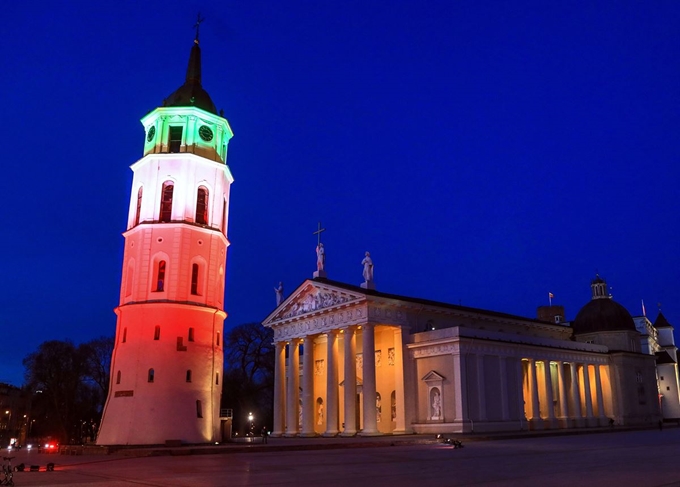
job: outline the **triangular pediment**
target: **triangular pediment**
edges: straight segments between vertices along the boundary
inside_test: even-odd
[[[446,378],[435,371],[431,370],[420,380],[427,382],[434,381],[438,381],[438,382],[442,381]]]
[[[348,303],[361,301],[365,299],[365,295],[314,281],[308,280],[299,287],[276,309],[267,317],[263,323],[266,326],[278,322],[336,307],[344,305]]]

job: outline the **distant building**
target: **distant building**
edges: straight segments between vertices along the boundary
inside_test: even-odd
[[[26,440],[28,432],[28,427],[32,418],[29,417],[30,404],[30,400],[29,396],[24,389],[8,384],[0,383],[0,448],[4,448],[14,441],[19,445],[23,445]]]
[[[664,419],[680,419],[680,385],[677,361],[677,348],[674,341],[673,328],[660,311],[653,325],[645,316],[634,317],[636,328],[640,334],[642,352],[655,356],[657,361],[657,375],[660,407]]]
[[[228,143],[233,134],[227,120],[220,114],[201,84],[201,56],[197,33],[190,56],[185,83],[164,100],[163,105],[141,118],[145,131],[143,157],[130,167],[134,171],[125,241],[119,306],[115,310],[117,315],[116,340],[112,358],[110,386],[97,441],[100,445],[129,444],[159,444],[167,441],[193,443],[221,441],[219,409],[222,389],[224,297],[229,197],[233,177],[226,163]]]
[[[655,424],[660,418],[657,382],[657,357],[641,350],[641,337],[630,314],[606,292],[606,283],[599,276],[591,283],[592,299],[579,312],[572,323],[564,323],[564,309],[556,305],[539,311],[541,320],[386,293],[321,278],[306,280],[262,322],[273,329],[276,351],[274,418],[274,435],[297,436],[374,435],[408,433],[480,432],[606,426],[612,420],[621,425]]]

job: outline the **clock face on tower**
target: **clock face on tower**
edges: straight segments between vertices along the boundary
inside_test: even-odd
[[[211,129],[204,125],[199,128],[199,135],[203,140],[207,142],[211,141],[213,137],[213,133]]]
[[[147,137],[147,142],[151,142],[153,139],[155,135],[155,126],[153,126],[148,130]]]

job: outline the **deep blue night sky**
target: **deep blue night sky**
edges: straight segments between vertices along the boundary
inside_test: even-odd
[[[233,173],[226,294],[227,326],[262,320],[275,306],[273,287],[283,279],[287,295],[315,270],[315,227],[322,220],[329,278],[359,285],[364,251],[372,252],[378,290],[533,317],[552,291],[570,320],[590,298],[590,281],[597,271],[607,279],[615,299],[637,316],[642,298],[653,321],[659,301],[668,320],[680,329],[679,187],[680,77],[680,2],[531,2],[326,0],[173,2],[153,0],[109,2],[10,2],[4,5],[0,32],[2,167],[0,194],[5,211],[0,289],[0,323],[5,345],[0,358],[0,381],[22,384],[22,359],[46,339],[70,339],[77,343],[114,332],[121,271],[123,239],[132,175],[129,166],[141,157],[145,132],[138,120],[183,83],[198,10],[206,19],[202,27],[203,83],[236,132],[230,144],[228,162]]]

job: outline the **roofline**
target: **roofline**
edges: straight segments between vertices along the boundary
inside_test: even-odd
[[[329,285],[368,296],[409,302],[423,306],[429,306],[443,308],[466,313],[470,313],[526,322],[530,322],[542,325],[547,325],[562,330],[569,327],[565,325],[540,320],[511,314],[459,305],[413,297],[382,292],[324,278],[307,278],[294,289],[299,289],[308,282],[314,282]],[[293,293],[271,312],[262,322],[270,320],[278,309],[286,304],[286,303],[294,293]]]

